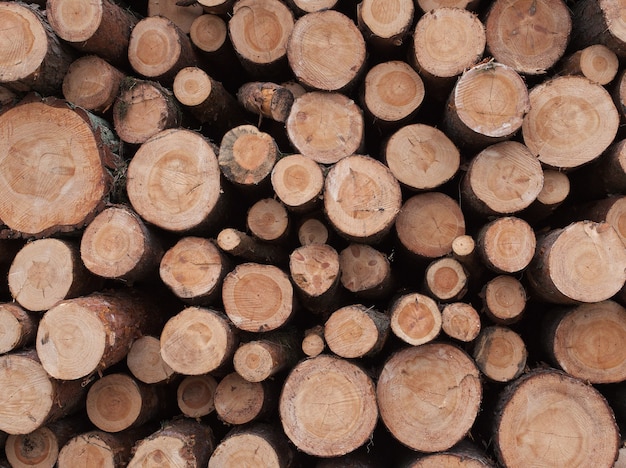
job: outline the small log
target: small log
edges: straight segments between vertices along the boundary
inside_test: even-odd
[[[613,228],[606,223],[583,222],[575,222],[564,228],[552,230],[539,239],[535,255],[526,274],[532,293],[542,300],[552,303],[600,302],[613,296],[623,287],[626,280],[626,253],[623,242]]]
[[[521,319],[526,308],[527,300],[527,295],[523,285],[517,278],[509,275],[500,275],[488,281],[482,290],[481,295],[483,303],[482,312],[486,314],[494,323],[502,325],[508,325],[516,322]]]
[[[465,437],[475,421],[480,405],[482,390],[479,371],[471,358],[458,347],[444,343],[432,343],[419,346],[414,346],[403,349],[395,353],[386,361],[378,379],[377,396],[381,419],[385,426],[397,440],[412,449],[430,453],[449,449]]]
[[[482,329],[479,335],[474,342],[473,357],[482,374],[490,380],[497,382],[509,382],[517,378],[524,372],[528,354],[524,342],[520,336],[509,328],[497,325],[488,327]]]
[[[84,398],[86,394],[86,389],[80,380],[70,381],[64,381],[51,378],[42,365],[34,349],[30,349],[0,356],[0,430],[10,434],[28,434],[47,424],[63,418],[84,406]]]
[[[408,63],[401,61],[387,61],[374,66],[367,72],[363,83],[360,102],[369,118],[375,125],[385,128],[394,128],[411,120],[417,113],[425,97],[424,83],[419,75]]]
[[[253,263],[244,263],[239,265],[225,277],[222,289],[222,299],[225,312],[236,327],[242,330],[252,332],[264,332],[274,330],[286,324],[293,314],[295,307],[295,297],[292,285],[287,274],[276,266]]]
[[[284,434],[274,427],[264,423],[255,423],[244,427],[236,427],[229,431],[216,447],[208,462],[208,468],[218,468],[243,464],[247,466],[272,466],[278,468],[287,468],[294,465],[296,457],[294,450],[289,444]]]
[[[336,457],[351,452],[366,443],[372,435],[378,416],[374,385],[370,377],[356,365],[346,360],[328,355],[322,354],[316,357],[302,361],[292,369],[284,383],[279,405],[279,411],[284,433],[298,449],[308,454],[320,457]]]
[[[213,63],[219,63],[221,59],[225,68],[241,69],[241,68],[234,54],[234,51],[228,37],[228,27],[226,22],[220,15],[209,13],[196,17],[191,24],[189,34],[193,45],[202,52],[203,56]]]
[[[458,76],[481,60],[486,44],[485,30],[483,25],[475,14],[465,9],[442,7],[427,12],[418,20],[413,33],[412,48],[408,61],[415,67],[424,81],[428,93],[437,100],[444,101],[452,88]],[[514,91],[510,88],[509,93]]]
[[[157,81],[166,86],[171,86],[177,73],[183,68],[195,66],[198,62],[190,38],[171,20],[162,16],[150,16],[139,21],[132,31],[128,48],[128,58],[133,70],[147,79]]]
[[[331,234],[328,228],[324,222],[316,217],[312,216],[304,220],[300,225],[298,229],[298,239],[301,245],[318,244],[328,244],[331,237]]]
[[[107,208],[94,218],[84,231],[80,242],[80,256],[83,263],[90,272],[101,277],[121,280],[129,283],[146,278],[156,269],[163,255],[163,249],[160,241],[154,233],[146,226],[138,215],[128,207],[123,205],[118,205]]]
[[[278,122],[285,122],[289,114],[294,101],[294,97],[291,91],[287,88],[272,82],[248,82],[241,86],[237,93],[238,102],[247,110],[262,117],[266,117]]]
[[[3,2],[0,6],[0,23],[4,24],[0,36],[0,41],[3,45],[0,62],[0,84],[15,92],[35,91],[44,95],[53,95],[59,92],[65,75],[74,57],[73,53],[59,38],[54,32],[40,10],[35,6],[29,6],[24,3],[16,2]]]
[[[543,169],[543,186],[536,199],[520,214],[523,218],[532,222],[536,222],[544,219],[551,215],[567,198],[570,194],[570,186],[571,188],[570,178],[563,172],[557,170]]]
[[[213,148],[207,139],[194,131],[183,129],[170,129],[156,134],[143,143],[130,162],[127,173],[127,193],[133,208],[146,221],[163,229],[179,233],[209,229],[222,215],[225,200],[222,196],[219,165]]]
[[[288,256],[287,252],[282,246],[265,243],[241,231],[231,228],[226,228],[219,232],[216,241],[219,248],[224,252],[248,262],[252,262],[268,264],[281,265],[286,263]]]
[[[605,222],[614,228],[616,232],[626,245],[626,195],[613,195],[580,207],[580,211],[577,218],[597,222]]]
[[[396,220],[395,227],[399,241],[404,248],[419,258],[432,259],[449,254],[452,250],[452,242],[458,237],[465,234],[465,219],[458,203],[450,197],[442,193],[435,192],[415,195],[404,202]]]
[[[431,454],[412,454],[401,467],[404,468],[421,468],[452,467],[457,466],[471,468],[496,468],[494,462],[474,443],[464,439],[460,443],[449,449],[439,453]]]
[[[440,130],[434,127],[418,123],[408,125],[401,128],[392,135],[384,145],[383,154],[384,160],[394,175],[403,186],[415,191],[423,191],[435,189],[453,178],[460,166],[460,153],[454,143]]]
[[[218,383],[214,396],[215,410],[220,420],[229,425],[243,425],[267,416],[275,409],[277,402],[277,388],[267,381],[259,382],[251,382],[246,380],[237,373],[233,372],[227,375]]]
[[[78,106],[99,114],[107,112],[113,105],[119,93],[121,84],[126,76],[123,72],[111,65],[101,57],[93,55],[86,55],[75,60],[69,67],[62,84],[63,95],[66,100]]]
[[[514,466],[520,464],[566,466],[612,466],[617,456],[620,439],[612,410],[599,392],[591,386],[562,372],[550,368],[529,373],[510,383],[501,394],[495,414],[493,440],[495,452],[500,463],[506,466]]]
[[[470,303],[457,302],[445,305],[442,311],[442,331],[448,336],[462,342],[471,342],[479,335],[481,328],[480,316],[474,307]]]
[[[0,355],[12,351],[17,350],[33,343],[36,336],[39,319],[39,315],[25,310],[17,304],[13,303],[0,303]]]
[[[161,261],[159,269],[160,276],[164,284],[178,297],[188,304],[201,305],[213,304],[219,298],[224,277],[230,269],[230,263],[221,252],[212,240],[199,237],[183,237],[172,247],[166,252]]]
[[[424,283],[427,294],[438,301],[443,302],[457,301],[463,298],[467,292],[468,286],[468,275],[462,264],[453,258],[447,257],[432,261],[426,268],[425,273]]]
[[[626,42],[624,28],[621,19],[620,12],[611,1],[603,0],[595,1],[584,0],[576,2],[572,7],[573,31],[571,43],[574,47],[581,48],[595,44],[603,44],[611,50],[621,59],[626,58]]]
[[[53,29],[58,36],[80,52],[94,54],[118,66],[125,66],[128,62],[128,51],[131,32],[138,22],[137,18],[131,11],[109,0],[99,0],[87,3],[77,0],[48,0],[46,7],[46,15]]]
[[[202,375],[220,368],[230,361],[238,343],[238,338],[231,324],[222,313],[211,309],[195,307],[187,307],[167,321],[162,331],[160,338],[162,359],[176,372],[186,375]]]
[[[277,161],[271,173],[271,183],[274,192],[287,209],[293,212],[301,213],[310,211],[318,205],[320,201],[323,189],[324,181],[324,175],[321,166],[311,159],[299,154],[292,154],[284,157]]]
[[[214,398],[218,383],[214,377],[209,374],[201,375],[187,376],[180,382],[177,388],[177,401],[180,411],[186,416],[192,418],[199,418],[213,413],[215,409]]]
[[[498,216],[516,213],[528,207],[537,198],[541,191],[544,183],[544,175],[539,161],[524,144],[512,141],[506,141],[489,146],[476,155],[471,161],[463,179],[461,191],[463,207],[467,207],[485,217],[490,216]]]
[[[330,169],[325,179],[324,196],[324,208],[328,219],[338,233],[350,241],[370,244],[380,242],[391,229],[400,211],[402,201],[400,185],[388,168],[379,161],[367,156],[353,155],[342,159]]]
[[[325,323],[324,328],[324,338],[329,349],[338,356],[349,359],[373,356],[380,352],[386,341],[389,334],[390,318],[385,314],[374,309],[360,304],[344,306],[333,312]]]
[[[160,351],[160,338],[153,336],[145,335],[134,340],[128,353],[126,359],[127,366],[133,377],[139,381],[148,384],[157,384],[167,382],[175,373],[173,369],[162,359]]]
[[[622,345],[623,336],[626,336],[626,309],[614,301],[608,300],[600,302],[569,307],[551,312],[544,320],[544,338],[542,342],[552,361],[571,376],[593,384],[617,383],[626,379],[626,351]]]
[[[113,172],[121,168],[122,162],[119,156],[119,141],[107,122],[62,100],[51,98],[42,99],[32,96],[0,115],[0,172],[5,175],[0,179],[0,190],[3,194],[0,204],[0,220],[13,231],[10,237],[28,236],[45,237],[60,232],[72,231],[81,228],[93,218],[103,207],[114,186]]]
[[[220,170],[227,179],[238,187],[246,189],[252,189],[268,181],[272,170],[278,157],[278,147],[272,136],[267,133],[260,131],[252,125],[241,125],[228,131],[221,140],[218,159]]]
[[[474,66],[463,73],[454,86],[444,110],[443,128],[447,135],[458,145],[469,150],[477,150],[510,138],[522,127],[525,116],[530,110],[529,92],[523,78],[512,68],[499,62],[487,61]]]
[[[246,223],[248,229],[253,236],[264,242],[273,243],[277,243],[284,242],[289,233],[290,222],[289,215],[284,205],[279,201],[273,198],[263,198],[254,203],[247,212]]]
[[[529,93],[530,109],[525,118],[522,127],[522,134],[524,142],[541,163],[552,168],[568,170],[575,168],[592,161],[600,156],[614,140],[619,124],[619,116],[611,97],[607,91],[600,85],[580,76],[563,76],[547,80],[533,88]]]
[[[497,61],[513,68],[519,73],[527,75],[543,75],[562,57],[569,42],[572,23],[569,9],[564,0],[542,0],[538,1],[530,0],[496,0],[491,5],[487,13],[485,24],[487,43],[487,50]]]
[[[250,382],[261,382],[271,377],[281,371],[292,367],[297,361],[301,355],[298,349],[297,337],[293,330],[286,330],[288,331],[274,333],[268,336],[241,344],[233,356],[233,363],[235,371],[246,380]]]
[[[476,247],[476,242],[472,236],[464,234],[453,239],[451,247],[452,251],[452,257],[462,264],[463,268],[467,271],[470,280],[471,286],[476,286],[480,284],[480,280],[484,274],[485,267],[483,265]]]
[[[147,16],[161,16],[166,18],[173,22],[185,34],[189,34],[193,21],[198,17],[204,13],[204,9],[200,2],[190,2],[186,5],[180,5],[180,0],[148,0],[147,11]]]
[[[579,50],[564,58],[560,68],[560,73],[568,75],[581,75],[600,85],[607,85],[614,79],[617,74],[619,66],[619,60],[614,52],[602,44],[595,44]]]
[[[287,46],[287,55],[290,67],[296,77],[304,86],[318,90],[329,91],[343,91],[352,86],[365,66],[366,50],[365,40],[353,20],[336,10],[326,10],[306,14],[296,21]],[[324,37],[324,41],[319,40]]]
[[[418,6],[424,12],[428,12],[435,9],[443,7],[460,8],[475,11],[478,9],[481,0],[416,0]]]
[[[165,129],[179,127],[182,122],[182,115],[180,107],[171,91],[152,81],[140,80],[130,77],[122,81],[119,94],[113,106],[113,121],[116,132],[124,142],[132,144],[142,144],[150,138]]]
[[[128,468],[137,468],[147,466],[157,466],[165,464],[165,466],[192,466],[203,467],[207,465],[214,448],[214,438],[212,430],[209,426],[195,420],[186,418],[180,418],[169,422],[148,437],[135,444],[133,456],[128,464]]]
[[[410,32],[414,17],[415,6],[413,0],[392,1],[388,0],[364,0],[357,4],[356,13],[358,27],[367,43],[371,44],[375,50],[386,51],[392,51],[403,44]]]
[[[205,12],[216,15],[222,15],[227,14],[231,11],[233,6],[234,0],[198,0],[198,4],[202,6]]]
[[[499,274],[516,273],[522,271],[530,264],[536,249],[536,236],[531,226],[521,218],[509,216],[496,219],[484,225],[479,232],[477,238],[477,249],[480,257],[486,267]]]
[[[324,335],[324,328],[321,324],[305,330],[305,331],[301,346],[302,350],[307,357],[313,358],[321,354],[324,350],[326,346]]]
[[[332,93],[310,92],[303,95],[295,100],[290,114],[286,122],[287,135],[294,148],[303,155],[321,164],[333,164],[344,158],[357,152],[361,149],[364,141],[364,122],[361,109],[351,100],[342,94]]]
[[[408,293],[402,295],[393,301],[389,308],[391,332],[404,342],[414,346],[425,344],[435,339],[440,334],[442,323],[442,316],[436,302],[431,298],[425,295],[418,293]]]
[[[394,284],[394,280],[389,257],[382,252],[368,245],[352,243],[339,253],[339,269],[341,273],[340,282],[345,289],[359,297],[371,299],[382,298],[391,293]]]
[[[16,255],[9,270],[8,282],[12,297],[25,309],[40,312],[50,309],[63,300],[73,298],[90,293],[100,285],[100,281],[87,270],[81,260],[79,246],[75,241],[49,238],[36,240],[26,244]]]
[[[138,427],[151,420],[157,416],[161,400],[157,391],[157,387],[141,383],[126,374],[114,373],[105,376],[98,380],[89,388],[86,401],[86,409],[89,420],[99,429],[111,433],[119,432],[134,427]]]
[[[310,13],[326,10],[332,9],[336,9],[339,0],[287,0],[287,3],[292,9],[297,16],[301,16],[305,14]]]
[[[66,380],[80,379],[96,372],[100,372],[125,358],[133,341],[150,330],[150,321],[153,327],[159,325],[158,311],[153,310],[153,306],[146,298],[121,291],[96,293],[87,296],[63,301],[46,312],[40,322],[36,340],[37,353],[44,369],[54,378]]]
[[[230,39],[243,67],[251,77],[275,79],[285,74],[288,41],[294,27],[294,19],[293,14],[287,6],[278,0],[237,0],[233,6],[232,15],[228,22],[228,27]],[[264,18],[260,22],[258,18]]]

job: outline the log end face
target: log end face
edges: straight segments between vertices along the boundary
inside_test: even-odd
[[[103,12],[103,0],[86,2],[79,0],[50,0],[47,4],[47,18],[55,32],[63,39],[69,42],[76,43],[81,43],[91,38],[99,28],[102,20]]]

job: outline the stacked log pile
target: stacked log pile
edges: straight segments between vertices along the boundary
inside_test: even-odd
[[[626,136],[626,27],[623,2],[615,0],[361,0],[208,0],[186,1],[0,1],[0,401],[0,466],[343,467],[626,466],[626,454],[620,456],[626,431]]]

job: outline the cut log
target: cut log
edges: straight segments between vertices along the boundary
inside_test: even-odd
[[[389,334],[390,319],[387,315],[372,308],[359,304],[342,307],[332,313],[324,325],[324,338],[329,349],[338,356],[345,358],[359,358],[376,355],[383,347]]]
[[[63,301],[46,312],[40,322],[36,340],[37,353],[43,367],[50,376],[58,379],[69,380],[80,379],[96,372],[100,372],[125,358],[133,341],[143,334],[149,333],[150,321],[153,327],[159,324],[158,312],[146,298],[134,294],[116,291],[111,293],[102,292],[83,297]]]
[[[616,195],[614,196],[609,196],[601,200],[595,201],[581,207],[578,217],[580,219],[588,220],[596,222],[605,222],[611,226],[626,245],[626,195]]]
[[[187,307],[168,320],[163,328],[160,339],[162,359],[176,372],[187,375],[202,375],[220,368],[230,361],[238,343],[238,338],[231,324],[222,313],[211,309],[195,307]]]
[[[23,102],[0,115],[0,185],[2,195],[0,203],[0,220],[13,231],[12,237],[19,235],[45,237],[61,231],[72,231],[84,226],[102,207],[113,186],[113,177],[110,172],[120,168],[121,161],[118,155],[119,141],[105,121],[78,108],[74,108],[65,101],[50,98],[42,100],[34,98]]]
[[[99,429],[113,434],[133,427],[138,427],[156,417],[159,409],[160,399],[157,391],[157,387],[141,383],[126,374],[114,373],[105,376],[98,380],[89,388],[86,401],[86,409],[89,420]]]
[[[587,78],[578,76],[564,76],[547,80],[530,90],[530,109],[523,121],[522,132],[524,142],[543,164],[556,169],[573,169],[598,158],[614,140],[619,124],[619,116],[610,95],[601,85],[591,82]]]
[[[296,21],[288,43],[287,54],[290,67],[297,79],[307,87],[319,90],[330,91],[342,91],[351,86],[364,68],[366,55],[365,41],[361,33],[355,24],[350,18],[335,10],[327,10],[306,14]]]
[[[169,422],[153,434],[137,443],[134,448],[134,454],[129,463],[127,468],[136,468],[148,466],[158,466],[203,467],[207,465],[214,448],[214,438],[212,430],[209,426],[194,420],[186,418],[181,418]]]
[[[402,246],[411,253],[420,258],[430,259],[440,257],[449,254],[452,250],[452,244],[455,238],[465,234],[465,219],[458,203],[450,197],[442,193],[436,192],[431,192],[416,195],[405,201],[396,220],[395,226],[398,238]]]
[[[287,134],[292,144],[297,151],[321,164],[333,164],[344,158],[357,152],[361,149],[364,141],[364,122],[362,112],[354,102],[342,94],[332,93],[309,92],[296,99],[286,123]]]
[[[84,405],[84,398],[87,391],[81,381],[63,381],[54,379],[49,376],[41,364],[34,349],[30,349],[0,356],[0,430],[10,434],[28,434],[48,423],[61,419],[69,414],[74,412]]]
[[[129,283],[146,278],[154,272],[163,255],[163,249],[160,241],[154,233],[146,227],[142,220],[135,212],[125,205],[118,205],[107,208],[98,215],[85,229],[81,238],[80,249],[81,260],[90,272],[101,277],[121,280]]]
[[[450,468],[454,467],[475,468],[494,468],[495,464],[488,456],[473,443],[467,440],[463,440],[458,444],[451,448],[440,453],[423,455],[424,454],[415,454],[410,456],[405,464],[401,468],[438,468],[443,467]]]
[[[160,276],[164,284],[178,297],[188,304],[207,305],[214,303],[219,297],[223,280],[230,268],[230,263],[211,240],[199,237],[183,237],[172,247],[166,252],[161,261],[159,269]]]
[[[170,129],[159,133],[147,140],[135,154],[128,167],[127,176],[127,190],[130,201],[136,212],[146,221],[167,230],[180,233],[196,230],[211,228],[220,217],[224,206],[221,188],[218,160],[210,143],[201,134],[185,129]]]
[[[205,14],[196,17],[190,27],[189,34],[193,45],[202,52],[203,56],[213,63],[217,63],[221,62],[225,68],[237,70],[242,67],[235,66],[235,62],[238,63],[228,36],[228,28],[227,24],[222,17],[217,14]]]
[[[428,12],[435,9],[443,7],[455,8],[461,8],[473,11],[475,11],[478,7],[482,0],[416,0],[417,5],[421,8],[423,12]]]
[[[521,319],[525,310],[527,301],[527,295],[523,285],[517,278],[509,275],[499,275],[487,282],[481,293],[483,304],[482,312],[486,314],[494,323],[504,325],[515,323]]]
[[[307,357],[313,358],[321,354],[324,350],[326,346],[324,335],[324,327],[321,325],[317,325],[305,331],[301,346],[304,353]]]
[[[381,63],[370,68],[365,77],[362,89],[361,103],[368,116],[377,126],[386,127],[395,127],[412,119],[417,113],[425,97],[424,83],[416,71],[403,61],[389,61]]]
[[[59,92],[65,75],[74,57],[72,51],[60,41],[39,9],[35,7],[30,7],[21,2],[3,2],[0,6],[0,22],[4,25],[0,35],[0,84],[16,92],[36,91],[44,95],[53,95]]]
[[[506,141],[487,147],[476,155],[471,161],[462,183],[462,201],[464,206],[483,216],[497,216],[516,213],[528,207],[537,198],[541,191],[544,183],[543,171],[540,162],[525,145],[514,141]]]
[[[358,4],[356,9],[357,21],[358,26],[365,40],[376,49],[383,51],[390,51],[397,47],[402,45],[409,34],[413,22],[415,6],[413,0],[364,0]]]
[[[405,126],[394,133],[385,144],[383,150],[384,160],[400,183],[412,190],[419,191],[432,190],[449,181],[457,173],[460,163],[460,153],[454,143],[440,130],[434,127],[418,123]]]
[[[560,68],[561,73],[569,75],[581,75],[600,85],[607,85],[614,79],[617,74],[619,66],[619,60],[614,52],[602,44],[595,44],[580,50],[564,58]]]
[[[295,98],[289,89],[280,85],[269,82],[250,82],[241,86],[237,93],[237,98],[239,102],[245,109],[262,117],[266,117],[279,122],[285,122],[289,114]]]
[[[313,216],[304,220],[300,225],[298,229],[298,238],[301,245],[318,244],[328,244],[331,237],[331,234],[328,228],[324,222],[315,216]]]
[[[119,94],[114,104],[113,111],[113,120],[115,131],[124,142],[132,144],[142,144],[151,137],[166,129],[180,126],[182,122],[182,115],[180,107],[171,91],[152,81],[140,80],[129,77],[122,81]]]
[[[290,369],[297,361],[301,355],[299,351],[296,333],[292,329],[287,331],[275,333],[240,345],[233,357],[234,369],[241,377],[250,382],[260,382],[265,380],[285,369]]]
[[[288,257],[288,252],[282,246],[265,243],[241,231],[231,228],[226,228],[219,232],[216,241],[219,248],[223,251],[233,256],[248,262],[252,262],[279,265],[285,264]]]
[[[511,383],[502,393],[495,415],[494,444],[495,452],[500,462],[506,466],[529,465],[574,466],[612,466],[617,456],[620,439],[613,413],[606,401],[597,390],[579,380],[558,371],[547,369],[529,373]]]
[[[626,252],[619,236],[611,226],[605,223],[587,222],[575,222],[564,228],[553,230],[541,237],[538,243],[535,256],[526,274],[532,293],[542,300],[552,303],[598,302],[608,299],[614,295],[623,287],[626,280]]]
[[[167,382],[175,373],[173,369],[162,359],[160,352],[160,339],[155,336],[145,335],[134,340],[128,353],[126,359],[127,366],[133,377],[141,382],[148,384],[157,384]]]
[[[612,143],[607,149],[593,164],[593,177],[583,177],[586,171],[577,171],[572,174],[572,185],[578,182],[577,175],[584,179],[583,183],[579,185],[585,188],[587,194],[592,194],[594,198],[601,198],[609,194],[626,193],[626,139],[619,139]]]
[[[284,157],[277,161],[271,173],[271,183],[274,192],[288,210],[299,213],[310,211],[318,205],[322,194],[324,182],[324,175],[321,168],[316,162],[311,159],[299,154],[292,154]]]
[[[198,4],[202,6],[205,12],[216,15],[223,15],[229,13],[232,9],[234,1],[232,0],[198,0]]]
[[[39,319],[39,315],[25,310],[17,304],[13,303],[2,303],[0,306],[0,355],[8,352],[22,348],[33,343],[36,336]]]
[[[26,244],[16,255],[9,270],[8,282],[12,297],[24,308],[31,311],[44,311],[51,308],[63,300],[73,298],[90,293],[100,285],[100,281],[89,272],[81,261],[79,247],[76,241],[48,238],[36,240]]]
[[[242,330],[252,332],[264,332],[274,330],[286,324],[293,314],[295,306],[295,297],[292,285],[287,274],[276,266],[251,263],[244,263],[239,265],[225,277],[222,289],[222,299],[225,312],[236,327]]]
[[[197,58],[189,37],[173,22],[164,16],[152,16],[140,20],[132,30],[128,47],[128,58],[133,70],[147,79],[157,81],[168,87],[172,84],[177,73],[183,68],[197,65]]]
[[[336,7],[339,2],[338,0],[288,0],[287,3],[292,9],[296,15],[301,16],[307,13],[311,13],[325,10],[336,9]]]
[[[178,0],[148,0],[147,11],[147,16],[162,16],[172,21],[185,34],[189,34],[193,21],[198,17],[203,14],[204,9],[200,2],[196,2],[183,4]]]
[[[320,457],[337,457],[353,451],[364,444],[372,435],[378,416],[374,384],[369,376],[356,365],[344,359],[322,354],[314,358],[302,361],[292,369],[284,384],[279,404],[279,412],[284,432],[298,449],[308,454]]]
[[[186,416],[192,418],[200,418],[210,414],[215,410],[214,397],[218,383],[214,377],[209,374],[194,376],[186,376],[179,384],[177,390],[177,401],[180,411]]]
[[[214,396],[215,410],[220,420],[229,425],[243,425],[266,417],[276,408],[278,396],[278,388],[271,381],[253,382],[248,381],[234,371],[227,375],[218,383]]]
[[[286,67],[287,45],[294,26],[294,18],[290,9],[284,4],[278,0],[239,0],[233,5],[232,14],[228,22],[229,36],[244,68],[251,76],[261,78],[277,78],[284,74]]]
[[[278,148],[273,138],[267,133],[260,131],[252,125],[242,125],[229,130],[222,138],[219,151],[219,166],[224,176],[231,182],[241,188],[250,189],[267,182],[278,157]]]
[[[344,288],[360,297],[371,299],[384,297],[391,293],[394,283],[394,279],[389,258],[382,252],[368,245],[352,243],[339,253],[339,269],[341,273],[340,281]]]
[[[283,433],[274,427],[263,423],[257,423],[244,427],[236,427],[229,432],[216,447],[209,461],[208,468],[234,468],[238,466],[258,466],[282,468],[287,468],[295,464],[296,455]]]
[[[493,61],[488,61],[479,64],[464,72],[454,86],[444,110],[443,128],[446,133],[458,146],[472,150],[477,150],[510,138],[522,127],[525,116],[530,110],[529,92],[523,79],[512,67]]]
[[[479,335],[481,328],[480,316],[474,307],[470,303],[456,302],[445,306],[442,311],[442,331],[448,336],[462,342],[471,342]]]
[[[441,302],[457,301],[464,297],[467,292],[468,276],[462,264],[453,258],[448,257],[435,260],[426,267],[424,281],[426,290],[429,296]]]
[[[440,7],[435,10],[428,11],[418,20],[413,33],[412,49],[410,54],[409,60],[419,73],[425,83],[427,91],[431,96],[440,101],[444,100],[452,88],[457,76],[481,60],[486,44],[485,30],[483,25],[475,14],[465,9],[457,8]]]
[[[469,275],[470,282],[472,287],[476,286],[481,284],[480,280],[484,274],[485,267],[483,265],[476,247],[476,243],[473,237],[467,234],[463,234],[453,239],[451,249],[452,258],[456,259],[463,267]]]
[[[530,75],[538,75],[546,73],[563,55],[569,42],[572,23],[569,9],[564,0],[495,0],[489,9],[485,23],[487,42],[487,50],[498,62],[508,65],[520,73]]]
[[[393,301],[389,308],[390,320],[390,326],[393,333],[404,342],[414,346],[425,344],[435,339],[440,333],[442,322],[442,318],[441,313],[435,301],[431,298],[425,295],[418,293],[408,293],[402,295]]]
[[[289,216],[285,207],[281,202],[273,198],[265,198],[259,200],[252,205],[248,211],[246,219],[247,228],[253,236],[264,242],[277,243],[284,242],[289,233],[290,221]]]
[[[400,185],[389,169],[379,161],[367,156],[353,155],[342,159],[330,169],[325,179],[324,196],[324,204],[325,212],[330,222],[339,234],[351,241],[370,244],[380,242],[391,229],[400,211],[402,201]]]
[[[62,84],[63,95],[67,101],[93,112],[101,114],[106,112],[110,109],[118,95],[122,81],[126,76],[123,72],[111,65],[102,58],[94,55],[87,55],[75,60],[69,67]]]
[[[564,202],[570,194],[570,188],[571,186],[569,177],[563,172],[557,170],[543,169],[543,186],[537,197],[520,215],[521,216],[532,223],[546,218]]]
[[[479,255],[486,267],[495,272],[503,274],[520,272],[530,264],[536,249],[536,236],[531,226],[525,221],[519,218],[510,216],[495,219],[482,227],[477,238],[477,248]]]
[[[80,52],[85,53],[95,54],[104,59],[119,66],[125,66],[128,62],[128,49],[131,32],[139,20],[131,11],[109,0],[100,0],[86,3],[80,0],[47,0],[46,13],[49,22],[56,34]]]
[[[572,7],[573,28],[572,41],[573,45],[580,48],[595,44],[603,44],[610,49],[621,59],[626,58],[626,29],[621,14],[620,5],[611,0],[583,0],[577,2]]]
[[[482,388],[478,369],[470,357],[461,349],[449,344],[441,343],[433,343],[420,346],[406,348],[395,353],[386,361],[378,379],[377,390],[377,397],[381,418],[385,426],[395,438],[411,449],[431,453],[448,449],[464,438],[475,421],[480,405],[482,394]]]
[[[626,351],[623,345],[623,340],[626,335],[626,309],[617,303],[609,300],[590,304],[584,304],[555,311],[545,317],[543,329],[545,338],[542,342],[553,362],[570,375],[593,384],[617,383],[626,379]]]
[[[473,357],[482,374],[489,379],[496,382],[509,382],[517,378],[524,372],[528,355],[525,344],[521,337],[511,329],[503,326],[491,326],[482,329],[479,335],[474,342]]]

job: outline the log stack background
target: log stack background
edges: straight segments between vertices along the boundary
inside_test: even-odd
[[[626,120],[626,3],[613,0],[474,0],[353,0],[119,1],[50,0],[31,3],[0,1],[0,379],[0,466],[275,466],[279,467],[626,466],[626,455],[619,456],[626,429],[626,154],[623,125]]]

